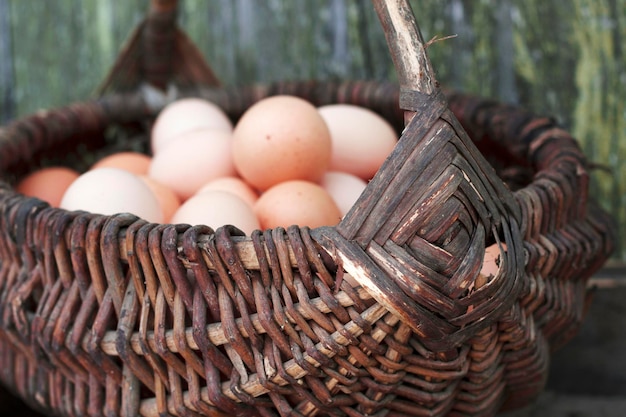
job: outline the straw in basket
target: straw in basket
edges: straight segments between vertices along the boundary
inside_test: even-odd
[[[575,141],[551,120],[517,108],[440,90],[407,0],[375,0],[401,85],[371,82],[288,82],[223,90],[190,42],[175,26],[176,1],[153,1],[149,15],[118,62],[98,99],[44,112],[13,122],[0,133],[0,380],[34,407],[63,416],[386,416],[493,416],[500,408],[527,405],[544,387],[551,350],[565,343],[580,326],[587,301],[587,280],[608,258],[613,246],[610,219],[589,200],[586,161]],[[137,133],[145,130],[165,102],[155,91],[175,83],[179,94],[211,98],[235,119],[257,99],[278,93],[299,95],[318,105],[337,101],[363,105],[381,113],[403,131],[397,146],[339,226],[313,229],[295,226],[243,234],[233,225],[214,230],[205,225],[153,224],[127,213],[109,216],[51,208],[47,203],[18,194],[10,184],[45,160],[70,153],[79,145],[95,152],[107,147],[107,136],[112,129]],[[498,248],[498,270],[493,276],[480,274],[488,247]]]

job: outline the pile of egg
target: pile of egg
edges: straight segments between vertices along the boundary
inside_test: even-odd
[[[134,152],[123,152],[110,155],[98,161],[86,172],[80,173],[66,167],[47,167],[31,173],[17,184],[16,191],[48,201],[52,206],[70,210],[80,210],[107,215],[128,212],[155,223],[184,223],[194,225],[202,224],[215,228],[231,223],[249,235],[253,230],[295,225],[314,227],[335,225],[348,211],[396,144],[396,132],[385,119],[368,109],[348,104],[336,104],[316,107],[306,100],[294,96],[280,95],[263,99],[252,105],[234,125],[221,108],[210,102],[199,98],[179,99],[166,106],[156,118],[151,131],[151,156]]]

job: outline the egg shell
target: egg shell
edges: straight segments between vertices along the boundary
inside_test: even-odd
[[[69,186],[60,203],[61,208],[73,211],[74,210],[88,211],[94,213],[106,215],[111,215],[119,213],[130,213],[145,219],[150,222],[160,223],[163,219],[162,210],[156,197],[146,183],[137,176],[127,171],[117,168],[110,168],[106,167],[87,171],[80,176]]]
[[[252,207],[240,198],[228,192],[222,191],[207,191],[196,195],[185,201],[177,211],[172,218],[172,223],[181,223],[193,225],[206,225],[214,229],[226,225],[233,225],[249,235],[255,230],[261,228]]]
[[[151,161],[150,156],[137,152],[127,151],[125,152],[120,152],[109,155],[99,160],[92,165],[91,169],[95,169],[107,167],[123,169],[137,175],[143,175],[147,174]]]
[[[140,177],[149,187],[158,200],[163,213],[163,223],[169,223],[173,215],[178,209],[181,204],[180,198],[178,196],[175,192],[165,185],[150,177],[144,175]]]
[[[199,189],[195,194],[199,194],[208,191],[224,191],[229,192],[239,197],[245,201],[251,206],[254,206],[259,196],[257,192],[248,184],[240,178],[230,176],[232,177],[222,177],[210,181]]]
[[[247,109],[235,126],[233,133],[233,158],[236,169],[244,180],[259,190],[265,190],[278,183],[289,180],[300,179],[315,182],[320,180],[330,163],[331,151],[330,132],[316,108],[306,100],[293,96],[279,95],[262,99]]]
[[[353,206],[367,185],[367,182],[361,178],[355,175],[343,172],[332,171],[326,173],[322,179],[320,184],[333,198],[340,210],[342,216],[344,216]]]
[[[390,123],[381,116],[373,111],[363,107],[347,104],[334,104],[319,107],[318,111],[327,124],[332,140],[332,152],[329,170],[347,172],[369,181],[375,174],[396,145],[398,136]]]
[[[189,198],[199,190],[204,184],[216,178],[235,175],[235,170],[232,158],[232,133],[224,130],[202,129],[185,133],[170,143],[157,154],[152,159],[148,174],[152,178],[171,188],[179,197],[183,201]]]
[[[153,125],[151,132],[151,144],[153,154],[157,154],[172,140],[184,133],[195,130],[202,129],[212,129],[223,130],[231,132],[233,128],[233,124],[224,111],[217,105],[209,101],[199,98],[183,98],[168,104],[158,115]]]
[[[20,181],[16,186],[16,191],[30,197],[35,197],[47,202],[53,207],[59,207],[63,195],[69,186],[79,177],[80,173],[70,168],[61,166],[53,166],[39,169],[29,174]]]
[[[492,278],[490,277],[496,276],[500,269],[501,265],[501,259],[502,253],[499,245],[495,243],[486,248],[483,260],[483,264],[481,269],[480,274],[487,278]],[[506,244],[502,242],[502,251],[506,251]]]
[[[298,180],[293,180],[280,183],[270,188],[261,195],[255,205],[255,211],[262,228],[288,227],[292,225],[307,226],[313,228],[323,226],[335,226],[341,218],[341,212],[328,192],[319,185],[308,181]]]

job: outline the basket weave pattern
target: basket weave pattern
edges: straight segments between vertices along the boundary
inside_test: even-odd
[[[216,87],[211,72],[204,69],[182,75],[206,81],[203,85],[183,82],[185,94],[212,99],[235,120],[255,101],[274,94],[295,94],[317,105],[346,102],[372,108],[403,132],[395,149],[339,226],[311,229],[295,226],[255,232],[248,237],[232,225],[213,230],[207,226],[152,224],[129,214],[106,216],[50,208],[47,203],[17,194],[10,184],[49,155],[62,154],[79,143],[95,148],[106,146],[105,133],[111,126],[137,130],[149,124],[158,109],[140,93],[124,86],[95,100],[23,118],[0,130],[0,168],[4,181],[0,190],[0,377],[3,383],[35,406],[60,415],[87,416],[337,415],[493,416],[500,408],[526,405],[544,388],[550,352],[571,338],[582,321],[587,300],[587,280],[611,254],[613,239],[610,219],[588,199],[586,161],[574,139],[553,121],[510,106],[453,93],[445,95],[377,82],[287,82],[222,90]],[[487,277],[480,274],[487,246],[496,245],[500,253],[498,273]],[[171,2],[164,1],[152,11],[172,15]],[[154,63],[152,80],[164,80],[163,67]]]

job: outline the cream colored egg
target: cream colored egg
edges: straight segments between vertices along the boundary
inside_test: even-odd
[[[345,216],[355,203],[367,185],[366,181],[355,175],[343,172],[333,171],[335,172],[327,172],[324,176],[320,184],[333,198],[340,210],[342,216]]]
[[[158,200],[148,186],[136,175],[122,169],[105,167],[88,171],[80,176],[68,187],[60,203],[60,207],[67,210],[81,210],[106,215],[111,215],[119,213],[131,213],[152,222],[159,223],[163,221],[163,215]]]
[[[397,143],[397,135],[391,124],[378,114],[366,108],[348,104],[334,104],[319,107],[318,111],[328,126],[332,141],[332,155],[329,170],[347,172],[355,175],[365,180],[370,180],[375,174]]]
[[[232,159],[232,133],[224,130],[202,129],[185,133],[170,143],[154,156],[148,172],[148,176],[169,187],[176,192],[179,197],[183,201],[193,195],[206,183],[216,178],[235,175],[235,170]]]
[[[184,98],[173,102],[166,106],[158,115],[152,128],[151,135],[151,142],[153,154],[157,154],[162,149],[172,140],[184,133],[195,130],[202,129],[216,129],[231,132],[233,128],[232,123],[224,111],[214,103],[200,98]]]
[[[224,191],[229,192],[241,198],[252,206],[255,204],[258,198],[258,193],[248,184],[240,178],[230,176],[232,177],[221,177],[210,181],[199,189],[195,194],[199,194],[208,191]]]
[[[222,191],[207,191],[196,195],[185,201],[177,211],[172,218],[172,223],[183,223],[193,225],[206,225],[214,229],[226,225],[233,225],[248,234],[255,230],[260,228],[259,223],[251,206],[240,198],[228,192]]]

